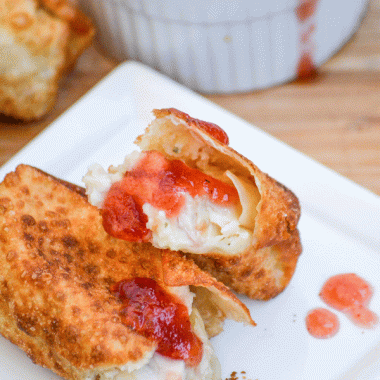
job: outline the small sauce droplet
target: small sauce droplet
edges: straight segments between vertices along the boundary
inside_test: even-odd
[[[198,366],[201,361],[203,354],[203,342],[193,333],[187,307],[177,300],[175,296],[168,292],[158,284],[155,280],[148,278],[137,278],[123,280],[113,285],[110,290],[124,303],[121,310],[121,317],[124,324],[129,327],[147,337],[154,339],[158,343],[157,352],[163,356],[178,360],[184,360],[186,364],[193,367]]]
[[[319,295],[324,302],[329,306],[341,312],[345,313],[350,320],[359,327],[366,328],[371,328],[378,323],[378,316],[373,311],[369,310],[367,306],[372,296],[373,292],[371,285],[362,278],[353,273],[345,273],[330,277],[324,284]],[[307,315],[306,322],[307,329],[311,335],[317,338],[328,338],[335,335],[339,328],[339,322],[337,316],[329,310],[322,308],[317,308],[312,310]]]
[[[347,314],[348,317],[356,324],[362,327],[369,328],[375,325],[378,319],[377,315],[367,308],[367,306],[373,293],[372,288],[369,283],[360,277],[353,273],[349,273],[345,274],[339,274],[328,279],[323,286],[320,295],[323,301],[328,305]]]
[[[297,70],[298,76],[298,80],[300,81],[311,80],[317,77],[317,70],[314,64],[313,59],[310,53],[304,53],[301,57],[299,61]]]
[[[105,199],[102,210],[103,224],[105,231],[112,236],[129,241],[149,241],[151,231],[145,227],[148,219],[143,212],[143,204],[148,203],[157,208],[164,211],[169,218],[178,215],[185,202],[184,192],[193,197],[197,196],[206,196],[214,203],[224,205],[239,204],[239,196],[236,188],[188,166],[180,160],[168,160],[162,153],[155,151],[143,152],[140,159],[131,171],[126,172],[122,180],[112,185]]]
[[[312,310],[307,314],[306,319],[306,326],[309,333],[316,338],[324,339],[329,338],[333,336],[338,332],[339,328],[339,322],[338,318],[335,314],[328,310],[324,308],[317,308]]]
[[[312,17],[315,13],[318,0],[301,0],[299,4],[296,9],[296,14],[299,21],[304,22],[308,19]]]

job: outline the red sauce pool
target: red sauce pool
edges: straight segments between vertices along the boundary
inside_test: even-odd
[[[147,337],[153,338],[158,344],[157,352],[163,356],[178,360],[184,360],[187,365],[195,367],[201,362],[203,351],[203,345],[201,340],[194,334],[192,330],[187,308],[185,305],[178,301],[176,297],[163,289],[155,280],[148,278],[136,278],[121,281],[110,288],[123,303],[121,313],[123,323],[129,327]]]
[[[332,277],[326,281],[321,290],[320,296],[326,304],[344,313],[356,324],[362,327],[369,328],[376,324],[378,319],[376,314],[367,308],[367,306],[373,293],[372,288],[369,283],[352,272],[347,274],[340,274]]]
[[[372,296],[373,292],[371,285],[362,278],[353,273],[345,273],[330,277],[324,284],[319,295],[324,302],[329,306],[347,315],[353,323],[363,328],[372,328],[378,321],[378,317],[373,311],[369,310],[367,306]],[[323,308],[318,308],[310,311],[306,317],[306,325],[307,329],[311,335],[317,338],[328,338],[334,336],[339,328],[339,323],[338,318],[335,314],[328,310]]]
[[[102,211],[103,225],[107,233],[115,237],[130,241],[145,241],[149,240],[151,232],[146,228],[147,218],[142,209],[143,204],[147,202],[157,208],[164,211],[169,218],[178,215],[185,202],[184,192],[193,197],[197,196],[207,196],[212,202],[222,205],[230,205],[239,203],[238,191],[232,186],[205,174],[198,170],[189,167],[180,160],[167,160],[162,153],[154,151],[143,152],[141,158],[132,170],[126,173],[122,180],[112,185],[105,199]]]
[[[333,336],[338,332],[339,328],[339,322],[338,318],[335,314],[328,310],[324,308],[316,308],[309,312],[306,318],[306,323],[307,329],[311,335],[317,338],[329,338]]]

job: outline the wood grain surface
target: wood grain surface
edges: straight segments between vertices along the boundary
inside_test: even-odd
[[[207,98],[264,130],[272,135],[377,194],[380,195],[380,0],[371,0],[367,13],[358,31],[345,47],[319,69],[317,77],[308,83],[296,82],[261,91],[231,95],[208,95]],[[115,67],[116,63],[105,57],[92,46],[82,55],[72,73],[63,80],[55,107],[51,113],[42,120],[29,123],[24,123],[0,116],[0,166],[8,160]]]

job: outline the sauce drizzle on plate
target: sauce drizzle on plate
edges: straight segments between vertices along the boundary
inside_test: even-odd
[[[338,311],[345,313],[353,323],[362,328],[371,328],[377,324],[378,320],[378,316],[372,311],[367,306],[373,294],[373,290],[370,284],[365,280],[354,273],[345,273],[330,277],[324,284],[319,295],[326,304]],[[324,308],[317,308],[310,311],[306,317],[306,326],[309,333],[316,338],[329,338],[335,335],[339,328],[339,321],[337,316],[332,312]]]
[[[333,336],[338,332],[339,328],[339,320],[337,316],[332,312],[324,308],[317,308],[312,310],[307,314],[306,319],[306,324],[308,332],[313,336],[317,338],[329,338]]]
[[[332,277],[327,280],[322,288],[320,295],[321,299],[328,305],[344,313],[358,326],[366,328],[370,328],[376,324],[378,319],[377,315],[366,307],[367,306],[372,296],[373,292],[371,285],[365,280],[353,273],[349,273],[345,274],[339,274]]]

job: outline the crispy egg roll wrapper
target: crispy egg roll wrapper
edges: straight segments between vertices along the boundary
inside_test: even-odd
[[[52,109],[56,101],[58,90],[64,75],[73,68],[82,52],[92,43],[95,33],[95,28],[90,19],[88,18],[68,0],[2,0],[0,7],[0,26],[2,39],[1,46],[0,77],[0,113],[20,120],[35,120],[43,117]]]
[[[221,175],[227,172],[247,183],[253,188],[257,188],[259,196],[255,209],[254,223],[252,244],[246,251],[231,255],[216,253],[194,254],[188,254],[199,266],[236,291],[255,299],[269,299],[281,292],[289,282],[294,272],[298,258],[302,250],[299,233],[297,227],[300,216],[300,205],[297,197],[287,188],[262,171],[249,160],[228,146],[228,141],[222,142],[206,131],[219,126],[196,119],[180,111],[172,108],[153,111],[156,118],[145,131],[145,133],[136,139],[136,144],[144,151],[156,150],[162,153],[169,159],[180,159],[191,167],[212,175]]]
[[[122,280],[137,277],[148,277],[154,279],[163,287],[189,285],[213,306],[203,310],[210,334],[218,334],[223,319],[227,317],[254,325],[247,309],[228,288],[200,269],[190,260],[179,253],[156,249],[150,244],[131,243],[113,238],[104,232],[99,210],[87,202],[84,190],[27,165],[19,165],[15,171],[7,175],[0,186],[0,333],[25,351],[34,362],[47,368],[68,379],[96,379],[108,371],[123,368],[138,368],[149,360],[156,347],[156,343],[125,326],[120,319],[120,301],[110,292],[110,285]]]
[[[272,246],[262,248],[258,250],[254,249],[236,257],[228,257],[220,255],[210,256],[190,254],[186,255],[190,258],[202,269],[208,272],[220,281],[237,292],[248,296],[253,299],[264,300],[268,300],[274,297],[284,290],[289,283],[295,271],[299,255],[301,254],[302,248],[298,231],[296,228],[289,239]]]

